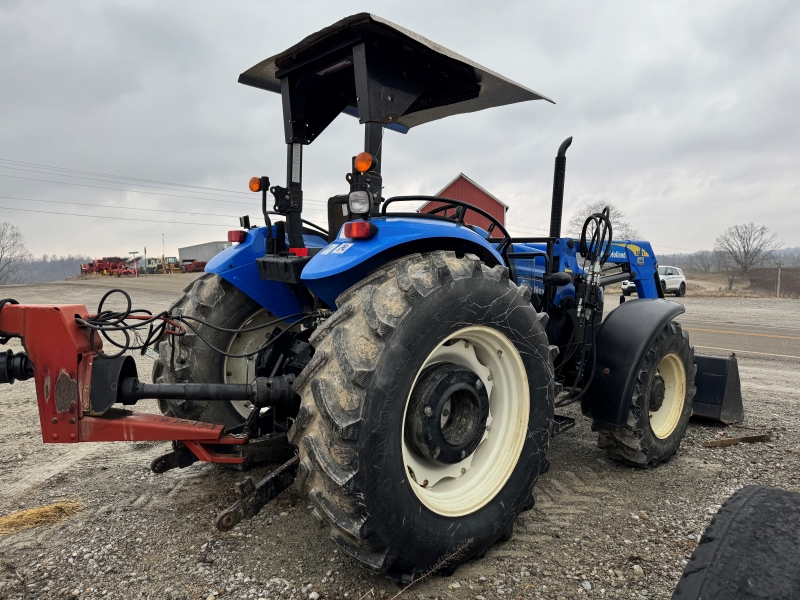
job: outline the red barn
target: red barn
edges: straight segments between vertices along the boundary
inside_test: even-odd
[[[435,195],[436,196],[458,200],[474,205],[495,217],[505,227],[505,217],[508,206],[465,175],[461,173]],[[465,218],[465,223],[488,229],[490,223],[486,218],[472,211],[467,211]],[[426,213],[446,203],[431,201],[419,208],[421,213]],[[453,214],[452,208],[448,213]]]

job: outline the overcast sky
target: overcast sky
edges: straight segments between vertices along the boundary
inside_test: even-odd
[[[19,225],[33,254],[122,255],[148,247],[148,254],[160,254],[163,232],[168,256],[180,246],[225,238],[240,214],[260,215],[254,197],[232,192],[210,195],[197,188],[163,189],[104,176],[109,175],[244,192],[250,176],[263,174],[284,185],[285,156],[279,96],[236,83],[240,72],[349,14],[371,10],[555,100],[557,104],[535,101],[451,118],[414,128],[408,135],[386,132],[383,168],[386,195],[436,192],[461,171],[510,205],[509,219],[518,234],[544,234],[548,226],[554,155],[563,138],[575,136],[567,161],[565,216],[592,200],[609,200],[624,209],[629,220],[662,254],[711,248],[718,233],[730,225],[751,221],[768,226],[788,248],[800,244],[800,3],[795,2],[469,2],[240,2],[17,2],[0,0],[0,197],[0,206],[0,220]],[[305,153],[304,197],[319,201],[346,191],[350,157],[362,149],[363,131],[355,119],[341,115]],[[16,211],[9,208],[113,216],[119,220]],[[324,223],[321,204],[307,203],[309,216]],[[103,174],[60,173],[51,167]],[[108,209],[69,203],[110,205]]]

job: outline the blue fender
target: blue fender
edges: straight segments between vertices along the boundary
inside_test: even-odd
[[[484,237],[467,227],[446,220],[387,216],[373,219],[369,221],[377,227],[377,234],[369,239],[353,240],[344,237],[341,230],[337,239],[311,259],[302,272],[302,282],[316,295],[331,307],[336,307],[335,301],[341,293],[364,278],[371,272],[387,262],[405,255],[440,250],[453,250],[461,254],[474,253],[489,266],[505,264],[502,257]]]
[[[265,255],[266,227],[261,227],[248,230],[246,239],[240,244],[227,248],[212,258],[206,265],[205,272],[216,274],[230,283],[273,314],[279,317],[302,312],[302,307],[292,291],[285,283],[262,280],[259,274],[256,259]],[[312,235],[303,235],[306,246],[310,248],[326,246],[327,242],[320,237]]]

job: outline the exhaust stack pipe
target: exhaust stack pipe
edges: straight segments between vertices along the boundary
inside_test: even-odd
[[[561,235],[562,214],[564,193],[565,177],[566,158],[565,154],[572,142],[572,135],[560,145],[555,162],[555,166],[551,212],[550,237],[557,238]]]

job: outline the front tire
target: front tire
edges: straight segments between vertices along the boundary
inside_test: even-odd
[[[436,252],[426,255],[412,255],[388,264],[339,296],[337,312],[310,338],[316,353],[296,383],[303,402],[289,439],[300,447],[299,483],[308,493],[316,516],[331,527],[331,537],[347,554],[397,580],[409,582],[450,555],[446,569],[481,554],[510,531],[517,516],[528,503],[534,483],[544,467],[553,413],[553,357],[543,327],[547,315],[537,314],[530,303],[530,289],[512,284],[504,267],[487,268],[472,254],[458,259],[453,252]],[[447,438],[437,447],[414,435],[418,423]],[[466,396],[427,394],[429,390],[458,381]],[[490,413],[470,412],[473,399]]]
[[[696,390],[694,383],[696,368],[694,364],[694,352],[687,333],[683,332],[679,323],[671,321],[660,331],[640,362],[631,400],[627,423],[621,427],[614,427],[597,421],[593,422],[593,429],[599,432],[598,446],[606,449],[611,458],[638,467],[654,467],[669,460],[677,451],[684,436],[692,413],[692,403]]]

